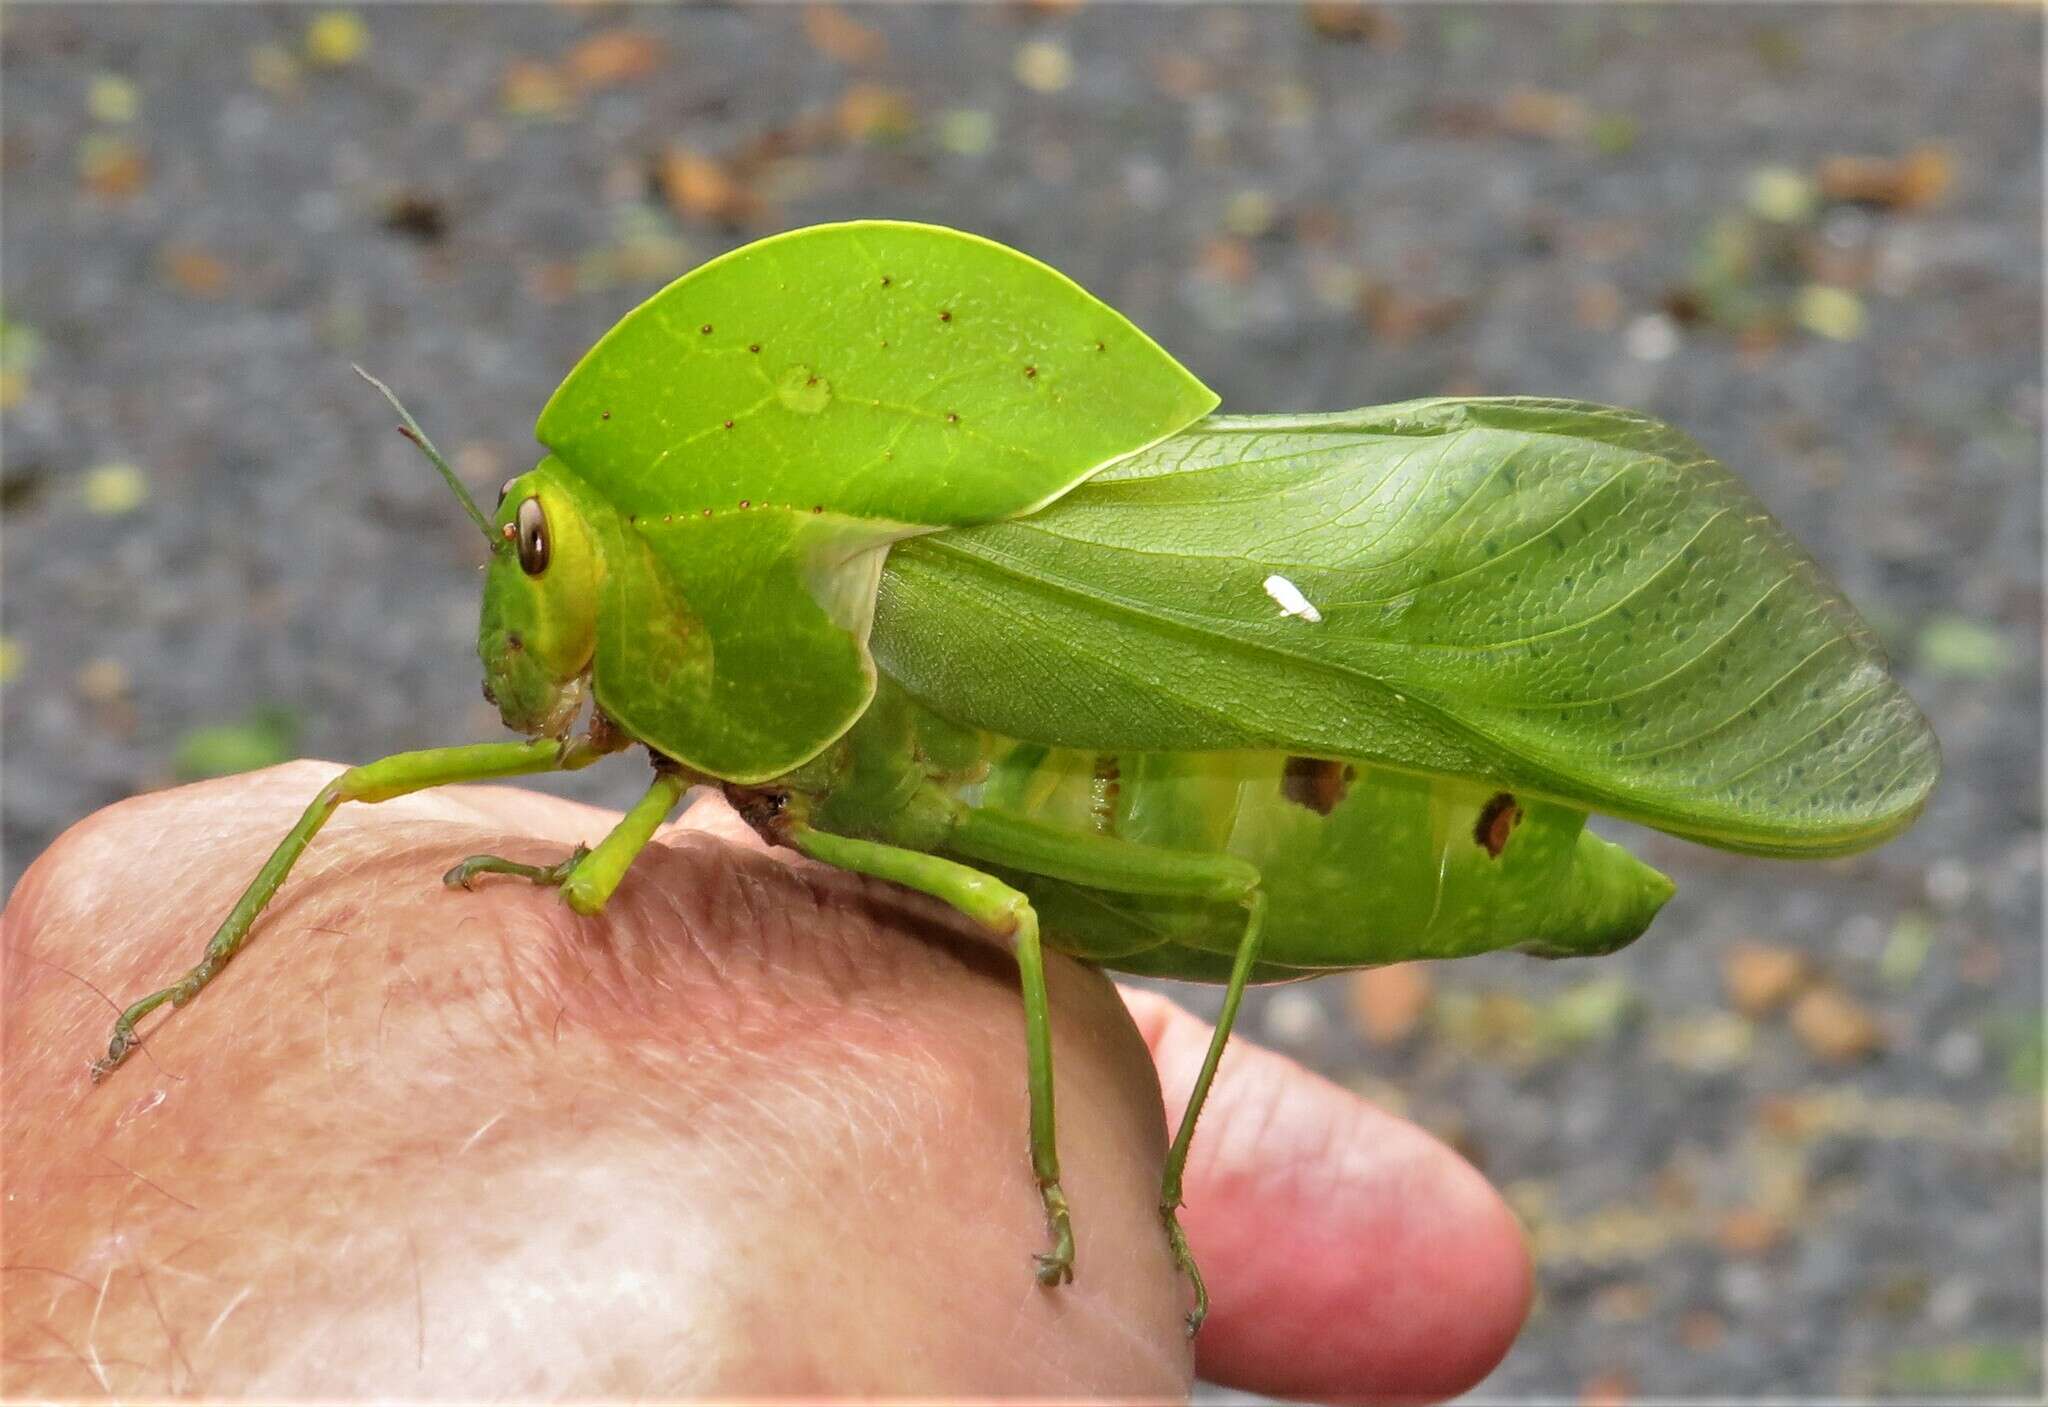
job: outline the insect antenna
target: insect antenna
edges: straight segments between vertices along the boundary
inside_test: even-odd
[[[506,549],[506,545],[492,529],[490,521],[481,511],[449,464],[420,428],[414,418],[390,388],[359,366],[352,364],[356,373],[383,395],[402,419],[400,433],[422,451],[448,484],[495,553]]]

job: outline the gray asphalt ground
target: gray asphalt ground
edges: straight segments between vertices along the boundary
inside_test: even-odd
[[[399,389],[481,492],[534,458],[530,421],[565,369],[620,314],[677,272],[759,233],[823,220],[882,215],[957,223],[1036,253],[1125,310],[1242,411],[1331,409],[1451,390],[1571,395],[1644,408],[1686,428],[1740,471],[1871,618],[1943,740],[1948,776],[1920,826],[1877,854],[1820,864],[1765,863],[1637,835],[1681,893],[1638,947],[1593,965],[1486,959],[1373,984],[1338,979],[1258,996],[1242,1028],[1403,1109],[1480,1161],[1527,1217],[1541,1265],[1541,1303],[1523,1339],[1480,1394],[1490,1400],[2039,1393],[2042,1308],[2041,603],[2042,19],[2026,7],[1152,8],[1105,4],[896,9],[370,8],[324,23],[315,9],[12,5],[0,19],[0,360],[5,868],[9,883],[68,824],[224,746],[352,759],[497,734],[476,687],[474,533],[347,365],[360,360]],[[632,767],[577,778],[576,795],[622,805],[640,780]],[[1798,967],[1787,1009],[1736,982]]]

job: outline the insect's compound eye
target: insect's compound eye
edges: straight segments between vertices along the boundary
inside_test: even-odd
[[[544,572],[549,562],[550,544],[544,512],[538,497],[528,497],[519,507],[516,520],[519,563],[529,576],[538,576]]]
[[[517,481],[517,476],[507,479],[501,486],[497,498],[497,506],[501,507],[511,489]]]

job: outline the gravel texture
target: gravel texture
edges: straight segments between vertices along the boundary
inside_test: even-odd
[[[1452,390],[1572,395],[1641,407],[1684,426],[1741,472],[1873,620],[1944,742],[1948,777],[1919,827],[1873,856],[1796,866],[1636,837],[1682,889],[1649,938],[1618,958],[1574,967],[1509,958],[1257,994],[1243,1029],[1404,1110],[1465,1148],[1525,1212],[1542,1262],[1540,1308],[1486,1398],[2034,1393],[2041,1389],[2042,19],[2023,7],[1167,8],[1049,4],[952,9],[272,8],[12,5],[3,19],[0,405],[4,405],[4,845],[8,882],[67,825],[115,798],[170,782],[212,725],[260,723],[230,741],[346,759],[496,734],[476,687],[474,532],[347,367],[356,359],[396,386],[481,492],[534,458],[530,420],[568,365],[620,314],[672,275],[759,232],[876,214],[961,224],[1041,255],[1129,313],[1242,411],[1338,408]],[[638,783],[630,767],[576,778],[575,794],[622,804]],[[1786,1008],[1755,997],[1787,965]]]

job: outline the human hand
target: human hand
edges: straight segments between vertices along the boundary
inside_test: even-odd
[[[618,1397],[708,1395],[1183,1396],[1192,1373],[1274,1394],[1427,1397],[1458,1392],[1491,1370],[1527,1312],[1529,1267],[1515,1223],[1483,1179],[1442,1145],[1277,1056],[1234,1041],[1194,1142],[1183,1222],[1214,1299],[1193,1357],[1179,1327],[1188,1300],[1154,1211],[1167,1112],[1177,1118],[1208,1036],[1203,1024],[1149,992],[1124,995],[1090,969],[1048,954],[1062,1163],[1078,1241],[1075,1283],[1048,1291],[1030,1273],[1046,1233],[1028,1166],[1022,1018],[1013,964],[966,924],[924,898],[766,850],[717,799],[702,800],[640,857],[602,919],[584,919],[520,880],[447,892],[437,876],[477,850],[548,862],[610,828],[609,813],[529,792],[468,786],[340,811],[310,849],[233,966],[186,1009],[144,1023],[144,1045],[101,1087],[85,1078],[120,1004],[183,973],[276,840],[335,768],[305,763],[124,801],[71,829],[28,871],[4,914],[4,1386],[8,1396]]]

